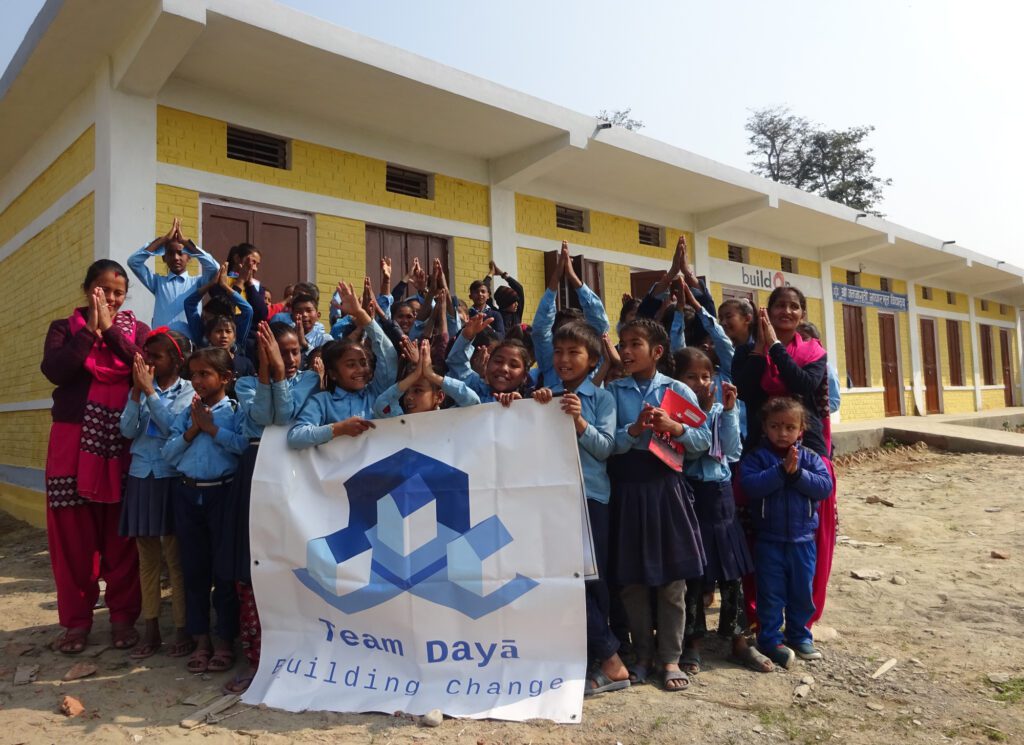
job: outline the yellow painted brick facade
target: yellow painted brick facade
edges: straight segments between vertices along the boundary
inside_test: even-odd
[[[987,389],[981,391],[982,403],[982,410],[996,409],[1005,407],[1005,394],[1003,389]]]
[[[943,409],[943,413],[947,414],[960,413],[970,413],[975,411],[974,392],[973,390],[944,390],[942,399]]]
[[[953,303],[949,302],[949,294],[945,289],[930,287],[931,299],[924,299],[925,286],[917,285],[915,289],[917,303],[920,308],[933,309],[966,314],[969,312],[968,297],[964,292],[952,292]]]
[[[485,241],[457,237],[453,239],[454,257],[454,275],[451,282],[451,289],[458,298],[469,298],[469,286],[473,281],[482,279],[488,272],[491,258],[491,247],[489,242]],[[527,300],[535,303],[539,296],[528,294]]]
[[[19,320],[9,326],[4,354],[0,358],[0,380],[4,381],[0,398],[0,403],[49,398],[52,388],[39,371],[44,340],[49,323],[54,319],[67,317],[76,306],[85,303],[80,285],[93,258],[93,240],[94,202],[92,193],[0,263],[0,317]]]
[[[334,291],[340,279],[360,288],[366,269],[366,227],[364,222],[340,217],[318,214],[315,216],[316,234],[317,260],[316,270],[317,274],[316,281],[320,289],[322,298],[329,298]],[[326,305],[322,303],[322,312],[326,312]]]
[[[631,267],[605,262],[604,267],[604,292],[605,304],[610,323],[610,334],[613,342],[618,343],[617,326],[621,309],[621,298],[623,294],[631,294]]]
[[[748,264],[773,271],[781,271],[783,254],[754,246],[745,246],[747,253]],[[796,258],[796,274],[818,278],[822,275],[820,265],[817,261],[802,258]],[[709,236],[708,241],[709,257],[728,260],[728,247],[731,242]]]
[[[884,402],[884,394],[880,392],[853,392],[843,390],[841,398],[841,406],[840,410],[842,421],[853,421],[869,419],[880,419],[885,417]]]
[[[975,297],[975,312],[978,317],[1013,322],[1015,319],[1016,309],[1012,306],[1001,305],[997,301],[987,300],[987,310],[982,310],[982,300]],[[967,312],[966,304],[963,312]]]
[[[291,140],[290,169],[279,169],[227,158],[227,123],[176,109],[160,106],[157,115],[157,158],[162,162],[272,185],[479,225],[489,225],[489,191],[486,185],[438,174],[434,176],[433,199],[421,199],[388,192],[385,187],[386,161],[380,160],[298,140]]]
[[[31,410],[33,411],[0,412],[0,464],[41,469],[45,467],[47,444],[51,421],[50,410]]]
[[[94,126],[90,127],[73,143],[17,197],[0,214],[0,245],[5,243],[53,204],[59,198],[93,171],[95,155]]]
[[[518,246],[517,251],[518,274],[517,279],[522,285],[527,299],[523,319],[524,323],[532,323],[535,310],[540,298],[546,290],[544,259],[544,252]]]
[[[163,184],[156,184],[155,228],[154,236],[165,234],[170,227],[175,217],[181,219],[181,230],[183,235],[194,240],[197,244],[203,245],[199,231],[199,192]],[[201,272],[201,268],[197,261],[191,260],[188,266],[188,273],[193,276],[198,276]],[[166,264],[158,258],[153,261],[152,267],[159,274],[166,274]]]
[[[680,234],[685,234],[689,245],[693,247],[693,237],[691,233],[671,227],[664,227],[665,247],[657,247],[639,244],[639,221],[629,218],[591,210],[589,214],[589,229],[586,233],[556,227],[556,203],[547,199],[516,193],[515,199],[517,233],[555,240],[565,240],[574,246],[588,246],[648,257],[663,259],[668,267]]]

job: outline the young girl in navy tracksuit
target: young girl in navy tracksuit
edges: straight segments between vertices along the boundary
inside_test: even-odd
[[[761,411],[765,442],[742,459],[740,470],[742,485],[748,496],[756,533],[755,558],[757,593],[757,614],[760,626],[758,642],[761,651],[779,666],[789,667],[796,653],[803,659],[821,659],[821,654],[814,647],[809,623],[815,609],[812,590],[816,559],[815,533],[818,526],[818,504],[830,496],[833,482],[821,457],[800,444],[806,424],[804,406],[798,399],[776,396],[767,401]]]

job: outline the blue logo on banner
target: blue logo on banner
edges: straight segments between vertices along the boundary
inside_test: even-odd
[[[356,613],[378,605],[406,592],[478,619],[514,601],[539,583],[521,573],[488,594],[484,591],[483,561],[511,543],[512,537],[496,514],[471,527],[467,473],[410,449],[404,449],[355,473],[345,484],[349,502],[349,524],[345,529],[307,542],[307,568],[294,571],[301,582],[335,608],[347,613]],[[353,577],[367,577],[364,582]]]

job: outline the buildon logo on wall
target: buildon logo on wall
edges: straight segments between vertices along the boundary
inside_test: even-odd
[[[332,606],[348,614],[366,610],[407,592],[476,619],[498,610],[534,588],[538,582],[520,574],[486,594],[483,562],[514,540],[500,519],[495,514],[474,525],[470,525],[469,482],[467,473],[407,447],[360,470],[345,482],[349,507],[349,525],[343,529],[307,542],[307,568],[293,570],[302,583]]]

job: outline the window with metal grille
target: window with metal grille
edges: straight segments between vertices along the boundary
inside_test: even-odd
[[[999,304],[999,311],[1000,315],[1006,315],[1008,310],[1007,305],[1003,304]]]
[[[880,290],[887,292],[891,291],[890,280],[886,277],[880,277]]]
[[[746,263],[746,247],[730,244],[728,246],[728,260],[733,262],[742,263]]]
[[[288,140],[274,136],[248,130],[229,125],[227,129],[227,158],[238,160],[280,169],[289,169],[289,145]]]
[[[782,256],[780,259],[781,271],[787,273],[796,273],[796,261],[793,257]]]
[[[663,232],[661,227],[640,223],[638,230],[639,244],[657,247],[661,247],[664,245],[663,238]]]
[[[983,311],[988,311],[989,309],[989,304],[987,300],[982,299],[980,302],[980,309]]]
[[[603,298],[604,274],[603,262],[586,259],[581,255],[571,257],[573,268],[577,275],[594,293]],[[556,306],[559,310],[571,307],[576,308],[580,307],[578,292],[570,286],[568,278],[564,276],[558,287],[555,298]],[[559,257],[559,251],[550,251],[544,253],[545,283],[549,282],[557,268]]]
[[[846,273],[846,284],[854,286],[860,286],[861,281],[859,272],[851,271],[848,270]]]
[[[948,305],[956,305],[956,293],[951,291],[946,291],[946,301]]]
[[[433,199],[432,184],[433,179],[431,174],[417,171],[389,164],[386,170],[386,190],[389,192],[421,199]]]
[[[586,232],[586,215],[584,210],[560,205],[556,205],[556,227],[579,232]]]
[[[927,300],[932,300],[932,288],[925,286],[921,286],[921,295],[922,299]]]

